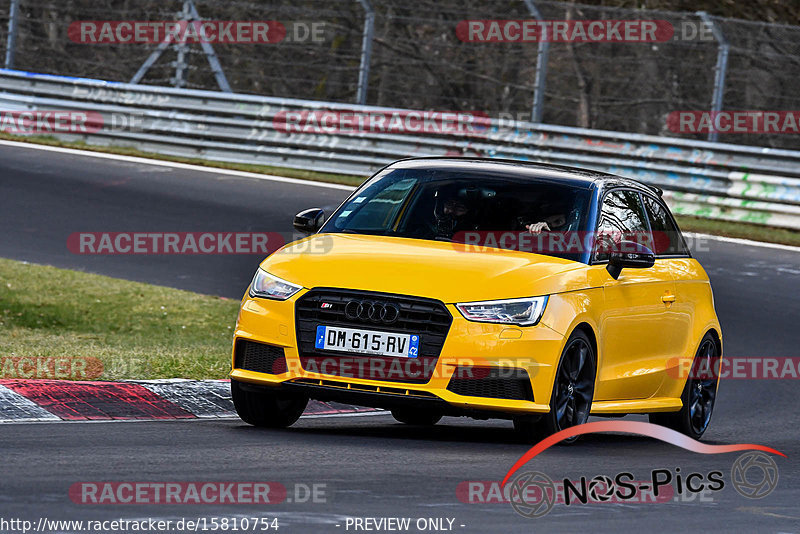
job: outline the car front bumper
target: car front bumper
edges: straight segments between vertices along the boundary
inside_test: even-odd
[[[451,304],[446,306],[453,320],[438,359],[428,381],[424,382],[398,379],[386,380],[378,373],[366,378],[355,373],[327,373],[323,366],[312,370],[304,368],[301,362],[295,325],[295,303],[305,292],[301,292],[285,302],[244,296],[234,335],[231,379],[248,385],[304,392],[310,398],[385,408],[413,405],[439,407],[444,413],[499,417],[548,412],[555,370],[565,342],[565,337],[542,323],[536,326],[520,327],[467,321]],[[454,388],[450,382],[458,379],[486,381],[487,372],[493,376],[527,377],[532,395],[526,399],[493,397],[491,391],[478,387],[478,395],[464,395],[465,388]],[[282,350],[286,365],[257,371],[237,368],[236,344],[242,341],[261,343]]]

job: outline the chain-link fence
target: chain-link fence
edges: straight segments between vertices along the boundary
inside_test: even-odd
[[[277,0],[271,3],[242,0],[114,0],[101,4],[87,0],[0,0],[0,45],[8,66],[25,71],[122,81],[288,97],[413,109],[478,111],[497,117],[532,118],[548,124],[705,139],[707,133],[682,134],[668,127],[668,116],[677,110],[800,110],[800,96],[794,83],[800,76],[800,27],[712,18],[697,14],[601,7],[539,0],[466,1],[456,0]],[[463,42],[456,31],[461,21],[492,19],[515,20],[662,20],[674,30],[672,37],[651,42]],[[74,26],[78,21],[279,21],[286,32],[281,41],[268,44],[216,42],[206,46],[176,42],[124,43],[97,43],[76,37]],[[787,148],[797,148],[797,134],[749,134],[720,134],[719,141]],[[16,2],[18,11],[16,34],[8,39],[9,18]]]

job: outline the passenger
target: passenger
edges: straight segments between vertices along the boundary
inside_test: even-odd
[[[567,220],[565,215],[560,213],[545,217],[543,221],[542,221],[526,225],[526,229],[532,234],[538,234],[544,231],[554,231],[566,225]]]

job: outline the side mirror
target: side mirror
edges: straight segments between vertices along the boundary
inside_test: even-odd
[[[324,222],[324,211],[320,208],[310,208],[299,213],[294,217],[293,224],[294,228],[298,231],[305,234],[312,234],[317,232],[322,226]]]
[[[609,253],[608,273],[617,280],[623,268],[648,268],[653,266],[655,261],[655,253],[647,247],[638,243],[630,241],[621,241],[617,249]]]

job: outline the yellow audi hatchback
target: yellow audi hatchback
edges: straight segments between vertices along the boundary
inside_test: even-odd
[[[699,439],[709,425],[718,385],[712,373],[698,373],[696,369],[714,369],[722,355],[721,329],[715,313],[710,282],[702,267],[692,256],[658,188],[608,174],[568,167],[481,158],[414,158],[387,165],[357,189],[329,216],[316,207],[295,216],[294,227],[310,236],[283,247],[262,262],[242,300],[233,343],[231,386],[236,410],[244,421],[257,426],[284,427],[294,424],[311,398],[388,409],[402,424],[433,425],[444,415],[510,419],[525,439],[534,439],[585,422],[590,415],[650,414],[650,420]]]

